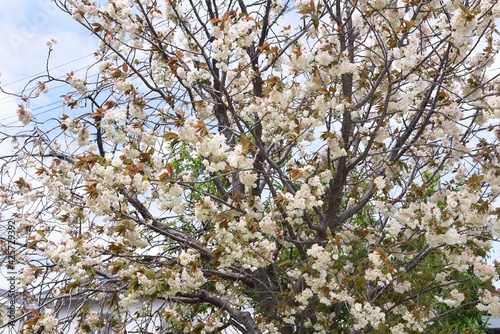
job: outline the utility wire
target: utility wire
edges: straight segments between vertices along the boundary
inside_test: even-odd
[[[18,83],[44,74],[47,72],[43,71],[20,79],[4,84],[0,86],[4,87]],[[86,58],[94,56],[92,55],[94,54],[89,54],[73,60],[67,62],[54,67],[50,68],[50,70],[54,70],[70,64]]]
[[[85,70],[89,68],[89,66],[84,66],[86,67],[83,67],[73,71],[75,73]],[[65,86],[65,84],[61,84],[50,89],[56,89]],[[8,95],[0,99],[0,101],[3,101],[12,97]],[[24,89],[29,91],[35,88],[37,86],[31,86]],[[26,78],[22,79],[20,79],[16,81],[11,83],[12,84],[21,81],[26,80]],[[20,91],[12,95],[18,95],[22,94],[22,91]],[[65,75],[55,78],[58,79],[62,79],[66,76]],[[64,64],[54,67],[54,69],[57,68],[64,66]],[[42,73],[37,75],[40,75],[47,73],[45,72],[39,72]],[[7,103],[9,102],[3,102],[5,103],[0,103],[0,105],[2,105]],[[89,78],[97,75],[95,74],[90,76],[89,77]],[[32,79],[34,77],[28,77],[28,79]],[[68,64],[72,62],[69,62],[65,64]],[[84,58],[86,57],[82,57],[82,59]]]
[[[63,105],[62,103],[58,101],[38,108],[44,108],[51,105],[58,104],[60,104],[57,106],[44,111],[34,114],[33,113],[34,118],[35,116],[39,116],[41,115],[60,108],[64,106]],[[0,121],[0,125],[4,126],[8,126],[16,123],[20,121],[19,120],[13,121],[9,123],[5,124],[2,124],[1,122],[7,119],[17,117],[17,115],[12,115],[10,116],[5,118],[1,120]]]
[[[58,104],[61,106],[63,106],[61,101],[57,101],[41,106],[37,107],[32,109],[32,111],[35,111],[43,109],[54,105]],[[18,116],[16,115],[11,115],[6,117],[5,117],[1,119],[0,118],[0,122],[2,122],[8,119],[10,119]],[[37,113],[36,115],[40,114],[41,113]]]

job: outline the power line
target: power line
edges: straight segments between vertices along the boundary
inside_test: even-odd
[[[34,114],[33,115],[34,117],[39,116],[46,113],[60,108],[64,106],[61,102],[58,101],[41,107],[35,108],[37,109],[44,108],[51,105],[58,104],[60,104],[59,105],[53,108]],[[20,120],[13,121],[9,123],[5,124],[1,124],[4,120],[12,118],[17,117],[17,115],[12,115],[0,120],[0,124],[3,126],[8,126],[14,124]]]
[[[89,68],[89,66],[85,66],[73,71],[75,73],[85,70]],[[62,84],[57,86],[50,88],[52,89],[56,89],[65,86],[65,84]],[[2,101],[10,98],[12,96],[8,95],[0,99],[0,101]],[[35,88],[37,86],[31,86],[24,89],[29,91]],[[18,92],[11,95],[18,95],[22,94],[23,91],[20,91]],[[61,79],[65,77],[65,75],[55,78],[57,79]],[[88,77],[89,78],[96,76],[98,74],[94,74]],[[24,79],[20,79],[14,82],[18,82],[24,80],[26,79]],[[54,68],[58,68],[64,66],[64,64],[57,67]],[[6,104],[9,102],[4,102],[6,103],[0,103],[0,105]],[[42,74],[46,72],[41,72]],[[81,57],[84,58],[86,57]]]
[[[61,101],[57,101],[41,106],[37,107],[32,109],[32,111],[36,111],[42,109],[56,104],[60,104],[61,107],[62,105]],[[13,115],[5,117],[1,119],[0,118],[0,122],[2,122],[8,119],[12,118],[17,117],[16,115]]]
[[[6,84],[2,84],[1,86],[4,87],[18,83],[44,74],[46,73],[46,71],[42,71],[26,77],[10,82]],[[93,54],[89,54],[73,60],[67,62],[51,68],[48,70],[51,71],[57,69],[80,60],[93,56]]]

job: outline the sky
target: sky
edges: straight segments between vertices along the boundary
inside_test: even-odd
[[[63,76],[71,71],[84,67],[93,61],[92,53],[97,47],[97,42],[95,38],[69,16],[56,7],[54,3],[49,0],[0,0],[0,32],[0,86],[5,90],[11,93],[19,93],[30,79],[45,71],[49,47],[45,44],[48,39],[57,38],[57,44],[53,46],[53,50],[50,57],[49,68],[53,69],[50,73],[55,76]],[[18,101],[0,92],[0,123],[6,125],[18,120],[15,114]],[[43,107],[54,101],[50,95],[38,98],[30,107],[40,112],[48,109]]]

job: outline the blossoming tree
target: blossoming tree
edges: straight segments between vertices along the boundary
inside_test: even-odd
[[[17,113],[25,126],[14,136],[3,136],[4,143],[11,139],[17,154],[3,157],[1,203],[5,218],[10,215],[17,226],[16,259],[22,268],[18,278],[25,302],[15,313],[25,333],[78,330],[82,333],[115,332],[209,333],[225,331],[247,333],[393,333],[430,332],[450,322],[478,329],[481,313],[500,316],[500,298],[493,285],[499,275],[486,257],[500,232],[498,197],[500,189],[499,145],[500,81],[492,67],[499,45],[495,22],[500,16],[498,1],[376,0],[318,0],[306,1],[124,0],[91,2],[87,0],[56,0],[57,5],[100,39],[95,64],[83,76],[71,71],[65,79],[44,75],[35,91],[25,91]],[[29,101],[61,81],[69,86],[60,113],[51,118],[34,117],[29,109]]]

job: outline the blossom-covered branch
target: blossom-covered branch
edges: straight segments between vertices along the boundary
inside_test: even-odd
[[[17,111],[22,127],[2,131],[1,143],[9,143],[14,154],[2,156],[0,199],[1,211],[16,223],[18,240],[16,260],[23,269],[18,279],[23,292],[16,318],[24,333],[68,331],[216,333],[224,330],[245,333],[398,333],[482,330],[481,315],[500,316],[500,297],[494,286],[499,270],[487,258],[500,232],[499,76],[492,68],[500,46],[496,22],[500,15],[497,1],[358,1],[300,0],[294,1],[130,0],[104,1],[56,0],[56,5],[96,36],[95,64],[84,73],[69,72],[66,78],[38,77],[36,91],[25,90]],[[33,115],[29,104],[53,85],[63,83],[67,88],[59,115]]]

